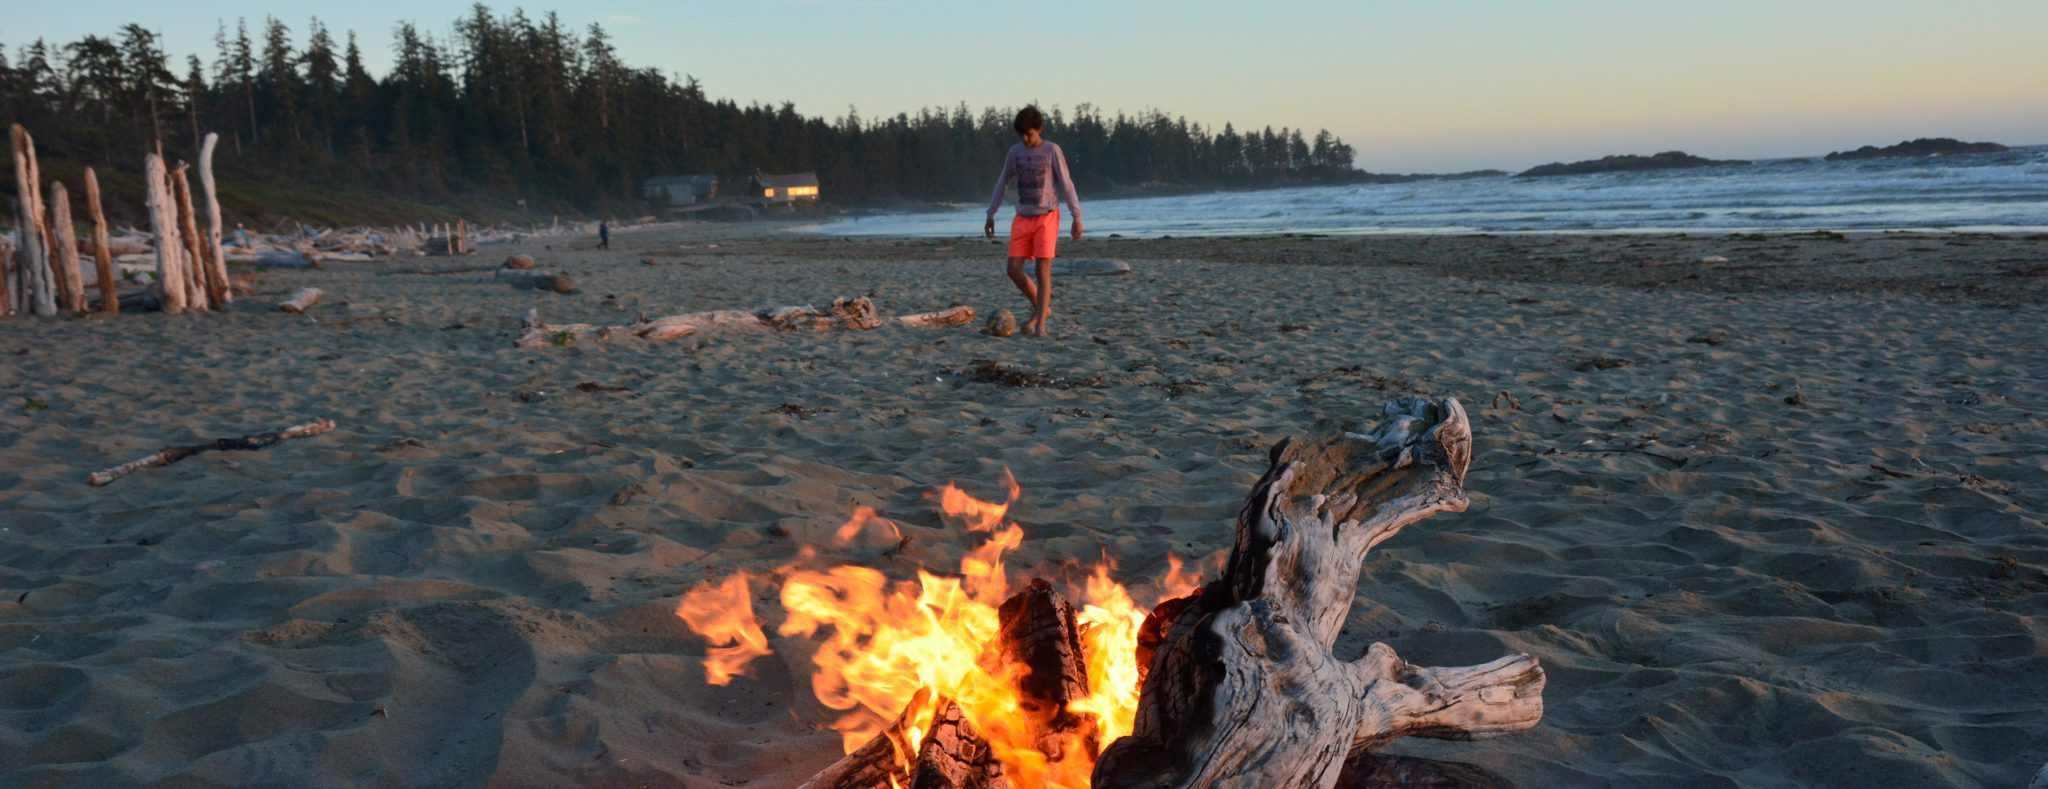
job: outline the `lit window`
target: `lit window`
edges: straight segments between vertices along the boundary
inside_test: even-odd
[[[765,188],[764,191],[764,197],[771,197],[775,196],[775,190],[772,188]]]

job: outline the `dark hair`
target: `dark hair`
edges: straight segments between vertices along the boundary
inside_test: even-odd
[[[1016,133],[1021,135],[1030,130],[1036,129],[1042,131],[1044,127],[1044,118],[1040,110],[1034,105],[1026,105],[1016,116],[1013,126]]]

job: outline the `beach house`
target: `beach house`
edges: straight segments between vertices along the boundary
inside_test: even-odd
[[[756,174],[753,178],[745,202],[763,205],[794,204],[802,202],[816,202],[819,196],[819,181],[814,171],[783,175]]]

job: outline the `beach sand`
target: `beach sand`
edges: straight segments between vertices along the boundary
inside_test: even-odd
[[[774,591],[754,589],[777,653],[725,688],[705,684],[705,643],[672,614],[681,592],[737,571],[765,572],[829,538],[857,505],[871,505],[915,537],[900,553],[860,544],[843,556],[899,577],[954,567],[970,539],[943,528],[925,494],[948,480],[997,499],[1005,466],[1023,487],[1012,575],[1066,577],[1104,554],[1136,590],[1163,574],[1169,552],[1199,560],[1229,546],[1229,525],[1276,440],[1325,425],[1368,425],[1388,399],[1410,391],[1460,397],[1473,417],[1472,508],[1413,525],[1369,558],[1339,654],[1382,640],[1419,665],[1468,665],[1527,651],[1547,669],[1546,716],[1537,729],[1479,742],[1397,741],[1389,751],[1475,763],[1525,786],[2022,786],[2048,758],[2048,239],[1957,235],[1139,239],[1087,238],[1062,254],[1128,260],[1131,276],[1057,279],[1053,337],[995,339],[966,328],[787,334],[708,330],[673,342],[514,349],[520,313],[587,322],[868,296],[886,313],[1024,307],[1001,273],[1000,248],[980,239],[839,239],[792,235],[768,225],[692,225],[615,232],[611,251],[538,239],[459,260],[417,258],[260,273],[255,293],[224,314],[0,321],[0,785],[791,786],[838,757],[839,739],[809,688],[805,638],[773,636]],[[93,489],[86,475],[171,445],[254,432],[331,418],[336,431],[254,452],[209,453]],[[578,295],[519,290],[474,270],[517,250],[578,282]],[[309,315],[276,313],[274,304],[307,284],[329,294]],[[1042,386],[1011,387],[975,369],[1039,375]]]

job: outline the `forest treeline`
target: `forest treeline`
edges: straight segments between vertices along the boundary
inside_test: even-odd
[[[419,205],[463,205],[511,219],[519,211],[592,215],[647,211],[641,184],[650,177],[712,172],[729,188],[757,172],[817,171],[830,202],[871,206],[984,197],[1008,145],[1014,108],[933,108],[881,118],[805,116],[787,102],[778,106],[710,98],[698,80],[623,63],[601,25],[574,30],[552,12],[534,20],[521,10],[499,15],[479,3],[443,37],[401,22],[392,33],[393,66],[381,77],[367,71],[355,32],[339,37],[315,19],[298,35],[282,20],[268,19],[253,33],[246,20],[218,28],[212,58],[167,53],[157,34],[138,24],[60,45],[38,40],[0,51],[0,121],[20,122],[36,134],[46,172],[56,177],[86,165],[132,174],[159,143],[170,158],[192,160],[203,134],[219,132],[228,209],[266,218],[362,222],[389,213],[343,199],[373,202],[386,197]],[[1047,137],[1063,145],[1081,187],[1092,192],[1257,187],[1344,181],[1358,177],[1350,147],[1326,131],[1212,129],[1157,111],[1109,115],[1085,103],[1066,111],[1048,107]],[[113,178],[116,193],[140,178]]]

